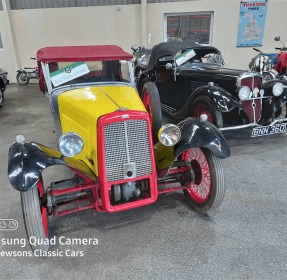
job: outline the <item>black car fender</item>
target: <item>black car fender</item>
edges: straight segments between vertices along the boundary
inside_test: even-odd
[[[10,147],[8,155],[8,178],[11,184],[16,190],[21,191],[27,191],[31,189],[35,186],[42,175],[42,171],[46,168],[55,165],[65,165],[74,168],[78,170],[89,177],[91,179],[95,181],[96,177],[89,167],[83,162],[79,160],[72,158],[68,158],[64,157],[60,152],[52,149],[40,144],[33,142],[28,142],[24,143],[16,143]]]
[[[166,175],[167,169],[171,167],[176,158],[188,149],[198,147],[205,148],[211,151],[215,156],[219,158],[224,159],[230,156],[230,148],[227,142],[221,132],[212,124],[193,117],[189,117],[184,120],[178,124],[181,132],[181,139],[176,145],[171,147],[165,146],[159,142],[155,145],[154,149],[155,153],[155,160],[158,172],[159,171],[163,170],[162,176]]]
[[[270,96],[271,99],[264,99],[262,105],[262,116],[259,122],[261,124],[263,124],[269,120],[282,106],[283,105],[287,103],[287,81],[283,80],[279,80],[278,79],[274,80],[268,81],[264,83],[262,88],[264,89],[264,96]],[[276,83],[280,81],[283,85],[283,93],[279,96],[274,96],[272,90],[275,83]]]
[[[224,89],[218,86],[214,85],[204,85],[206,86],[201,86],[194,90],[192,94],[188,103],[191,105],[197,98],[203,95],[209,98],[212,103],[216,109],[222,112],[228,112],[237,107],[241,107],[241,105],[238,100],[227,91]]]
[[[191,118],[187,118],[176,125],[180,128],[181,133],[181,137],[180,141],[176,144],[175,149],[175,157],[177,157],[185,151],[190,148],[199,147],[205,148],[211,151],[215,156],[219,158],[224,159],[230,156],[230,148],[226,140],[221,132],[212,124],[206,121],[203,121],[199,119],[190,117]]]

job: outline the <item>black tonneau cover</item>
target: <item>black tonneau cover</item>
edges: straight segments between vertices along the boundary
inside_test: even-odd
[[[220,51],[216,48],[209,46],[204,46],[188,41],[185,41],[181,42],[163,42],[159,44],[154,46],[152,49],[152,53],[149,62],[148,66],[148,70],[152,70],[158,61],[159,58],[166,56],[172,56],[174,57],[180,50],[194,49],[197,55],[196,59],[200,59],[202,57],[206,54],[211,53],[216,53],[220,54]]]

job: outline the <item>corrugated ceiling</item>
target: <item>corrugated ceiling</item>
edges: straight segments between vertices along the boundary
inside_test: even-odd
[[[141,4],[141,0],[10,0],[10,5],[12,10],[27,9],[34,9],[53,8],[74,7],[97,6],[118,5]],[[147,3],[157,3],[172,2],[191,1],[189,0],[147,0]],[[0,9],[2,9],[2,4],[0,0]]]
[[[140,4],[141,0],[10,0],[10,5],[12,10],[25,9],[33,9],[52,8],[75,7],[96,6],[117,5]]]

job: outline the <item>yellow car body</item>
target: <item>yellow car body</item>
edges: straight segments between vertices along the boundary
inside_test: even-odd
[[[84,148],[82,152],[74,158],[83,161],[89,166],[96,176],[98,176],[97,143],[97,122],[100,117],[116,111],[125,109],[146,112],[138,93],[134,87],[126,85],[102,85],[100,86],[94,86],[70,90],[64,92],[59,95],[57,100],[62,133],[73,132],[77,133],[84,140]]]

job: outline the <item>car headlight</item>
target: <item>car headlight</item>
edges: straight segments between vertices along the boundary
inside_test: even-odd
[[[158,133],[158,136],[159,140],[163,145],[168,146],[172,146],[176,144],[180,140],[181,136],[181,132],[179,128],[179,127],[173,124],[166,124],[161,127]]]
[[[259,88],[255,87],[253,90],[253,95],[256,99],[260,91]]]
[[[272,91],[274,96],[280,96],[283,92],[283,84],[279,82],[276,82],[273,86]]]
[[[64,134],[59,138],[58,144],[58,148],[61,153],[62,154],[67,157],[72,157],[77,155],[83,150],[84,144],[83,140],[77,133],[69,132]]]
[[[241,100],[245,100],[249,98],[251,92],[249,87],[247,86],[242,86],[240,90],[239,91],[239,97]]]

